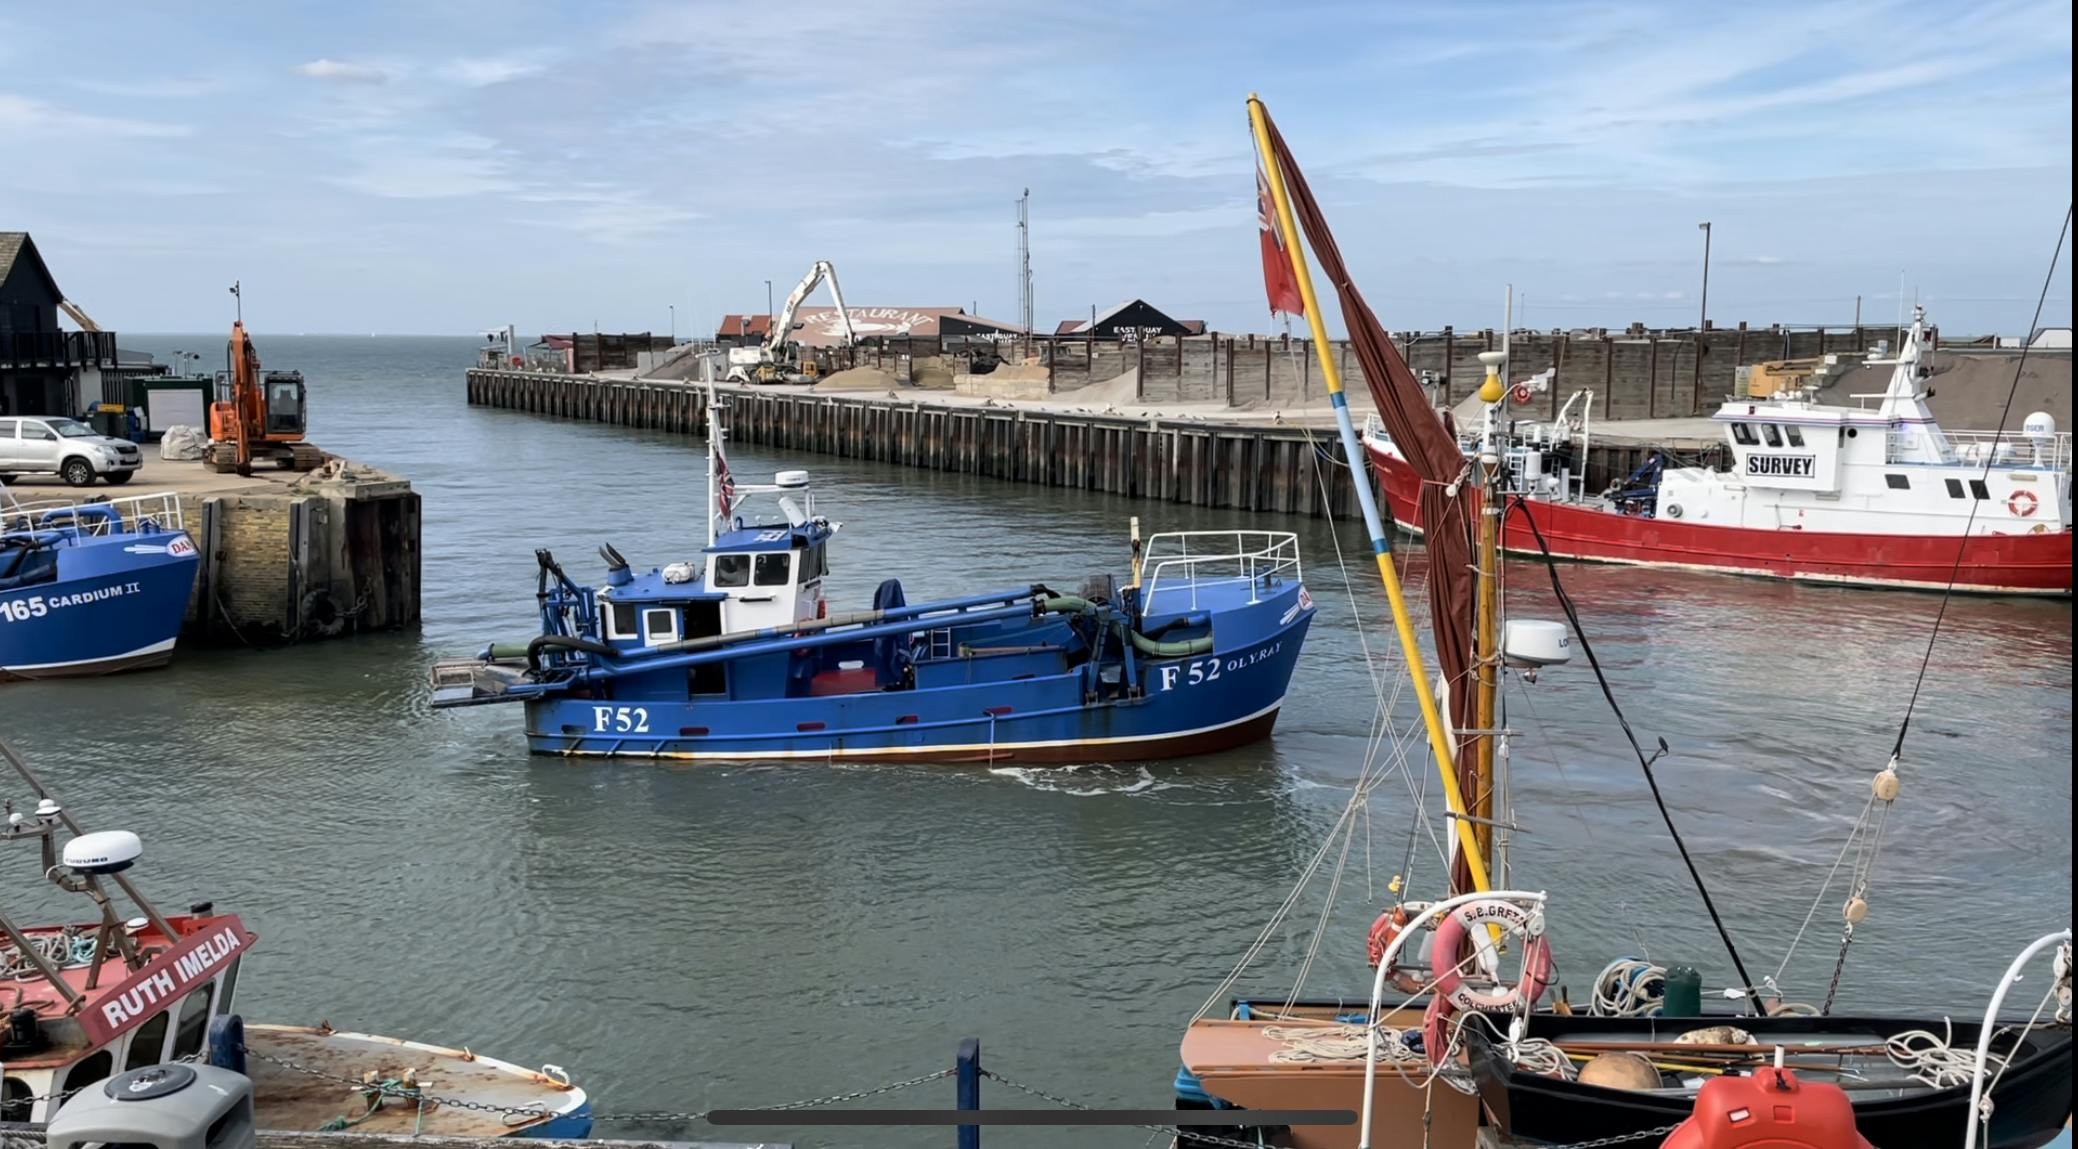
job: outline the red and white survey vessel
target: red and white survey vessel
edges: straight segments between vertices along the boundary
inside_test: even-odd
[[[1589,494],[1580,470],[1587,442],[1584,418],[1576,425],[1570,401],[1556,422],[1497,434],[1500,403],[1489,405],[1488,429],[1466,443],[1468,463],[1490,450],[1505,469],[1507,489],[1521,501],[1504,515],[1503,549],[1534,554],[1539,550],[1530,518],[1556,557],[1859,585],[1939,589],[1950,585],[1969,592],[2069,596],[2072,592],[2071,438],[2045,413],[2030,414],[2021,431],[1943,431],[1925,403],[1927,332],[1923,310],[1918,310],[1896,358],[1868,360],[1894,370],[1874,409],[1819,404],[1802,392],[1753,400],[1729,399],[1713,417],[1724,426],[1733,464],[1728,471],[1652,464],[1606,492]],[[1402,526],[1420,533],[1419,480],[1375,418],[1363,438],[1394,516]]]

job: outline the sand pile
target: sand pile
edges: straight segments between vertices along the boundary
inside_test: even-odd
[[[1005,363],[981,378],[993,379],[1008,382],[1045,382],[1049,377],[1049,370],[1045,366],[1029,364],[1014,365]]]
[[[873,367],[854,367],[825,377],[812,386],[812,390],[819,392],[875,391],[884,392],[897,389],[902,386],[893,375]]]
[[[954,388],[954,380],[952,371],[942,356],[933,356],[913,359],[911,373],[914,386],[924,389],[939,390],[950,390]]]
[[[1135,396],[1138,385],[1138,371],[1134,368],[1108,380],[1056,394],[1054,401],[1099,411],[1108,407],[1137,405],[1145,402]]]
[[[1934,374],[1921,383],[1934,392],[1927,405],[1946,430],[1997,430],[2019,358],[2019,352],[1963,354],[1944,352],[1933,355]],[[2018,430],[2029,413],[2044,410],[2056,418],[2059,429],[2070,430],[2072,417],[2072,358],[2068,355],[2029,354],[2004,429]],[[1886,389],[1893,367],[1863,366],[1847,373],[1820,392],[1819,403],[1875,407],[1877,400],[1854,400],[1850,395],[1879,393]]]

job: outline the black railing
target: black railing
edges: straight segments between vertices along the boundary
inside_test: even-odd
[[[116,335],[110,332],[0,332],[0,369],[63,368],[85,367],[112,368],[117,365]]]

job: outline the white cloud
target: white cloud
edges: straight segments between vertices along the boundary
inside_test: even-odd
[[[372,196],[409,200],[462,198],[517,190],[520,184],[509,175],[506,158],[493,141],[481,137],[457,136],[422,138],[399,136],[368,136],[347,145],[354,164],[346,174],[333,179],[338,185]]]
[[[477,88],[489,87],[538,74],[546,70],[546,63],[538,57],[528,55],[489,56],[473,56],[457,58],[442,67],[439,73],[445,78],[465,86]]]
[[[294,70],[299,74],[308,78],[331,82],[355,84],[382,84],[390,78],[385,70],[372,65],[343,62],[325,58],[319,58],[296,66]]]
[[[97,115],[69,110],[41,100],[0,93],[0,137],[14,136],[23,138],[63,136],[120,139],[160,139],[186,137],[194,132],[190,125]]]

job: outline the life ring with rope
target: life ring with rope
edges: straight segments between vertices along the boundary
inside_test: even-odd
[[[1517,405],[1528,405],[1534,399],[1534,390],[1527,384],[1518,383],[1512,388],[1510,393],[1512,401]]]
[[[2015,490],[2009,497],[2006,504],[2009,512],[2018,517],[2027,518],[2035,514],[2039,504],[2038,498],[2031,490]]]
[[[1386,952],[1410,923],[1411,917],[1404,905],[1396,904],[1380,914],[1374,921],[1367,934],[1367,949],[1369,965],[1375,968],[1383,959]],[[1390,974],[1391,983],[1404,993],[1416,994],[1422,991],[1422,980],[1412,971],[1395,963],[1396,967]]]
[[[1553,965],[1540,911],[1531,911],[1501,899],[1485,899],[1460,905],[1438,924],[1434,943],[1435,995],[1464,1011],[1499,1012],[1527,1009],[1543,996],[1552,975]],[[1522,941],[1522,973],[1516,984],[1482,991],[1466,984],[1452,955],[1462,952],[1473,931],[1493,926]]]

